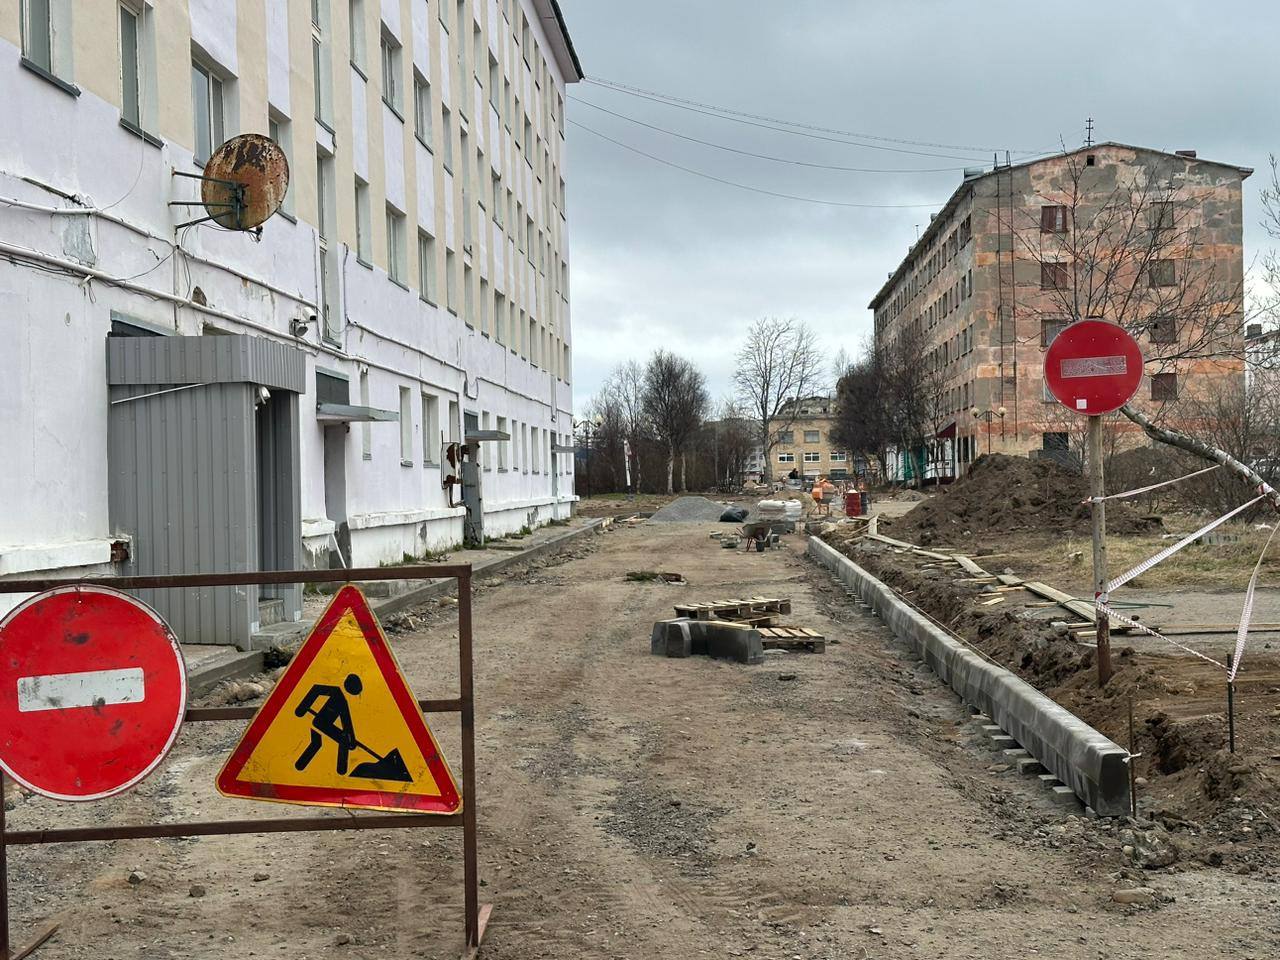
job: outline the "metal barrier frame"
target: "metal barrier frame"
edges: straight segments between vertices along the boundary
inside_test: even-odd
[[[0,771],[0,960],[24,960],[56,932],[56,925],[46,928],[30,943],[16,951],[11,947],[8,886],[7,846],[131,839],[172,838],[260,833],[310,832],[428,827],[463,827],[464,854],[465,959],[476,957],[493,905],[480,905],[478,891],[472,614],[472,569],[470,564],[443,565],[156,576],[63,578],[0,581],[0,594],[36,593],[63,586],[104,586],[123,590],[278,584],[339,583],[362,581],[450,579],[457,580],[458,607],[459,692],[456,698],[418,701],[423,713],[460,713],[461,720],[462,778],[462,812],[454,814],[392,814],[346,811],[342,815],[62,828],[10,831],[5,827],[4,786],[9,778]],[[183,722],[251,720],[257,707],[187,708]]]

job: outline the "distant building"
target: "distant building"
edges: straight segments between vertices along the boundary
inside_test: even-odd
[[[794,414],[795,420],[788,428],[776,423],[776,441],[771,451],[773,479],[785,479],[794,469],[800,477],[811,480],[819,476],[826,476],[832,479],[845,479],[851,474],[850,455],[832,439],[831,432],[835,424],[835,400],[826,396],[814,396],[793,401],[784,408],[780,419],[784,424]]]
[[[1242,376],[1242,183],[1251,169],[1200,159],[1191,150],[1172,153],[1115,143],[1105,143],[1029,162],[970,171],[871,301],[877,350],[888,350],[905,337],[919,346],[921,379],[935,369],[932,423],[918,450],[894,452],[891,479],[954,477],[985,451],[1063,457],[1076,446],[1082,420],[1057,405],[1045,388],[1042,370],[1044,350],[1073,316],[1059,305],[1073,292],[1080,304],[1104,268],[1109,249],[1071,250],[1108,205],[1134,205],[1114,212],[1128,220],[1141,271],[1126,280],[1139,297],[1124,322],[1138,334],[1146,356],[1176,350],[1196,333],[1160,308],[1190,279],[1208,276],[1229,293],[1217,308],[1227,335],[1213,344],[1217,357],[1189,350],[1197,356],[1149,368],[1136,400],[1148,412],[1191,394],[1208,395],[1222,379]],[[1141,260],[1143,243],[1155,249],[1174,212],[1197,240]],[[1114,320],[1111,303],[1076,314]],[[1083,277],[1086,257],[1093,268]]]

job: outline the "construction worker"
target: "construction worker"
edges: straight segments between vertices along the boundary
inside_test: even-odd
[[[811,493],[818,515],[823,515],[824,509],[824,478],[820,476],[814,482]]]

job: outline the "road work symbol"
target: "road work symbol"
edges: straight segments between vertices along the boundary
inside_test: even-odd
[[[224,795],[298,804],[451,813],[461,809],[460,791],[372,612],[359,588],[348,585],[339,591],[253,720],[217,778],[217,787]]]
[[[326,736],[336,744],[336,774],[348,775],[349,755],[354,750],[359,750],[375,758],[357,766],[349,775],[356,778],[410,782],[412,778],[397,748],[382,756],[359,741],[355,735],[351,710],[346,695],[358,696],[364,688],[360,679],[355,673],[347,675],[340,688],[325,684],[314,684],[293,712],[299,717],[310,714],[313,718],[310,742],[295,762],[295,770],[304,771],[320,751]],[[321,699],[325,704],[315,711],[311,708]]]

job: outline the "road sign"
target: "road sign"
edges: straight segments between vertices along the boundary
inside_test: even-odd
[[[95,800],[117,794],[137,784],[161,762],[175,741],[186,709],[186,671],[178,643],[164,620],[144,602],[105,586],[62,586],[26,600],[0,621],[0,766],[7,775],[37,793],[59,800]]]
[[[1136,340],[1120,326],[1106,321],[1090,319],[1071,324],[1059,333],[1046,351],[1044,362],[1045,384],[1060,403],[1078,413],[1096,416],[1117,410],[1131,399],[1139,387],[1143,373],[1143,358]]]
[[[451,813],[461,810],[460,791],[363,593],[351,584],[340,589],[253,720],[217,778],[217,789],[226,796],[309,805]]]

